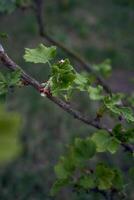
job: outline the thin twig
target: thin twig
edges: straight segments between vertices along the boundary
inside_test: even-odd
[[[47,30],[46,32],[44,28],[43,17],[43,1],[41,0],[34,0],[35,6],[34,10],[35,12],[37,22],[39,30],[39,32],[40,36],[44,38],[52,44],[57,46],[63,50],[70,56],[76,60],[86,71],[93,74],[96,78],[99,84],[101,84],[106,92],[110,94],[111,94],[111,90],[110,88],[105,82],[93,69],[91,65],[92,64],[87,63],[82,57],[73,51],[69,49],[64,45],[58,41],[57,41],[48,34],[47,35]]]
[[[63,109],[65,111],[71,115],[75,118],[85,123],[86,124],[91,126],[97,129],[105,129],[110,135],[112,134],[110,130],[103,125],[98,124],[93,120],[92,120],[87,117],[83,115],[78,111],[71,106],[71,105],[56,97],[51,94],[52,93],[45,92],[45,89],[44,92],[47,98]],[[34,87],[40,94],[43,89],[43,87],[41,83],[40,83],[35,79],[31,76],[29,75],[20,67],[5,53],[4,49],[0,43],[0,59],[3,64],[8,68],[13,71],[20,69],[21,71],[21,76],[22,80],[33,87]],[[130,152],[133,153],[134,151],[133,146],[131,146],[122,142],[121,144],[124,148],[125,150]]]
[[[40,83],[35,79],[29,75],[20,67],[10,58],[9,57],[5,52],[0,50],[0,59],[4,65],[10,69],[10,70],[15,71],[15,70],[20,69],[21,71],[21,77],[23,81],[32,86],[39,92],[41,92],[43,88],[42,84]],[[79,120],[84,122],[85,124],[90,125],[98,129],[101,129],[105,128],[106,130],[106,127],[99,127],[101,126],[95,123],[95,122],[84,116],[78,111],[71,107],[71,105],[56,97],[51,95],[51,93],[46,92],[46,97],[56,104],[64,110],[70,114],[75,118]]]

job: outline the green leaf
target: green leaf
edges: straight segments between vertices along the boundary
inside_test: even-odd
[[[107,145],[110,139],[108,133],[106,131],[100,130],[102,131],[99,131],[93,134],[92,139],[95,143],[97,147],[97,151],[99,152],[103,152],[107,150]]]
[[[82,74],[76,73],[76,76],[74,82],[76,85],[77,89],[79,89],[81,91],[85,91],[87,86],[88,86],[88,80],[87,75],[80,73]]]
[[[109,135],[109,133],[103,130],[101,130],[93,134],[92,139],[96,145],[97,147],[97,152],[103,152],[108,151],[113,154],[117,151],[120,143],[120,141],[119,141],[115,138]]]
[[[121,124],[117,124],[113,129],[112,132],[115,137],[119,140],[122,140],[123,135],[122,130],[122,125]]]
[[[88,89],[88,91],[90,99],[95,100],[102,100],[104,98],[103,91],[103,87],[99,85],[96,87],[89,86]]]
[[[0,32],[0,38],[5,39],[9,38],[8,37],[8,34],[4,32]]]
[[[113,94],[111,98],[110,96],[105,97],[104,102],[105,106],[113,113],[119,115],[117,116],[122,116],[129,122],[134,122],[134,114],[132,110],[130,109],[132,108],[122,106],[122,102],[121,100],[122,94]]]
[[[114,169],[114,178],[112,182],[113,182],[113,187],[117,189],[117,190],[121,190],[123,188],[124,182],[123,176],[122,172],[118,169]]]
[[[55,46],[47,47],[42,44],[40,44],[37,48],[33,49],[26,48],[25,51],[24,59],[28,62],[39,63],[44,63],[44,64],[48,62],[55,57],[56,53],[56,48]]]
[[[72,152],[72,148],[70,148],[70,150],[66,156],[62,156],[57,164],[54,169],[55,169],[55,172],[58,179],[65,179],[69,177],[74,172],[75,168],[75,158],[73,153]]]
[[[97,65],[93,65],[94,70],[98,73],[105,78],[106,77],[110,76],[111,74],[111,69],[112,71],[111,65],[111,61],[108,59],[105,60],[105,61]]]
[[[0,95],[4,95],[8,92],[8,88],[12,86],[15,86],[19,84],[21,77],[21,70],[16,70],[13,72],[11,72],[5,75],[5,77],[1,72],[0,75]]]
[[[113,154],[116,153],[119,147],[120,141],[113,137],[112,137],[110,141],[108,142],[107,146],[107,150],[111,153]]]
[[[125,141],[130,143],[134,143],[134,128],[128,128],[130,129],[126,130],[125,134],[124,132]]]
[[[95,155],[96,151],[96,146],[94,142],[89,138],[84,139],[76,138],[75,141],[74,146],[74,150],[75,154],[78,159],[83,161],[84,158],[86,160],[91,158]]]
[[[70,173],[67,172],[69,171],[67,171],[62,163],[58,163],[55,167],[54,170],[55,168],[55,172],[57,176],[57,178],[62,179],[67,178]]]
[[[96,184],[94,174],[88,174],[90,175],[86,175],[80,178],[79,182],[78,180],[78,185],[84,188],[85,189],[92,189],[96,187]]]
[[[54,95],[58,95],[61,91],[63,96],[64,92],[67,95],[70,90],[72,89],[72,85],[73,85],[76,74],[75,76],[75,72],[73,68],[68,59],[66,59],[61,62],[59,62],[53,65],[52,66],[52,72],[50,84],[52,93]]]
[[[6,80],[5,77],[0,71],[0,84],[4,82],[5,84]]]
[[[113,182],[115,175],[113,170],[104,164],[98,164],[96,168],[95,173],[97,180],[97,185],[100,190],[106,190],[111,188],[113,184]]]
[[[20,83],[21,75],[21,70],[19,69],[17,70],[16,70],[13,72],[8,74],[7,78],[8,84],[8,86],[15,86],[19,84]]]
[[[15,157],[19,154],[21,149],[21,145],[19,141],[19,135],[18,135],[20,128],[21,121],[20,120],[20,116],[18,114],[14,113],[11,112],[11,113],[5,111],[3,107],[0,107],[0,162],[4,162],[9,161]]]
[[[62,158],[62,160],[56,165],[54,169],[55,169],[55,172],[58,179],[64,179],[69,178],[67,177],[71,174],[72,170],[73,169],[66,167],[68,166],[68,162],[67,164],[65,160],[67,158]]]
[[[121,110],[120,111],[121,115],[123,115],[125,119],[129,122],[134,122],[134,114],[131,108],[127,107],[123,107],[119,109]]]
[[[126,143],[134,143],[134,128],[128,128],[127,130],[123,129],[122,125],[121,124],[117,124],[113,129],[113,131],[112,132],[115,137],[119,140]]]

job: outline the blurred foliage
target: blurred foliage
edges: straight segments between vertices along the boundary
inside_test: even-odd
[[[120,5],[128,6],[132,7],[130,6],[134,6],[134,1],[132,0],[114,0],[112,1]]]
[[[7,112],[1,104],[0,107],[0,162],[2,163],[6,161],[6,162],[11,160],[20,154],[21,150],[21,144],[19,140],[20,139],[19,136],[20,126],[21,124],[20,115],[16,113],[12,112]]]
[[[0,13],[10,13],[14,11],[17,7],[18,6],[24,8],[30,5],[31,4],[31,0],[0,0]]]
[[[50,102],[39,97],[35,91],[30,88],[18,89],[14,94],[10,93],[7,102],[9,106],[19,111],[23,117],[25,126],[22,133],[23,149],[22,155],[14,162],[7,166],[1,167],[0,182],[0,199],[9,200],[15,199],[30,200],[36,199],[40,200],[44,199],[49,200],[54,198],[49,196],[49,191],[54,180],[53,165],[57,162],[58,158],[65,150],[66,143],[71,143],[76,136],[83,137],[88,136],[91,131],[90,128],[71,118]],[[133,41],[134,28],[133,23],[133,2],[128,4],[129,0],[115,0],[91,1],[71,0],[65,1],[54,0],[45,1],[44,10],[45,27],[51,35],[73,49],[85,56],[87,60],[94,64],[103,62],[106,58],[110,58],[113,69],[120,69],[119,74],[123,68],[125,69],[133,69],[134,62],[133,51],[134,44]],[[5,33],[9,36],[6,41],[2,39],[7,51],[11,53],[11,57],[39,80],[48,80],[49,69],[40,65],[33,67],[33,64],[25,64],[21,56],[24,51],[24,47],[32,47],[43,41],[38,35],[35,17],[30,10],[26,11],[19,10],[7,16],[0,14],[0,32]],[[76,194],[72,194],[72,190],[63,190],[55,199],[91,200],[104,200],[104,196],[98,193],[94,194],[92,193],[88,194],[80,191]],[[123,169],[124,173],[134,163],[130,161],[129,156],[121,156],[119,149],[117,157],[109,156],[101,154],[100,156],[109,162],[109,164],[116,164]],[[90,115],[95,116],[95,109],[99,104],[90,101],[82,92],[78,98],[77,94],[74,98],[78,105],[80,110],[82,109]],[[130,183],[126,188],[129,200],[133,200],[132,184]],[[116,89],[120,88],[122,78],[120,73],[120,78],[114,79],[114,84],[116,84]],[[58,50],[58,54],[61,58],[66,55]],[[85,186],[86,178],[82,178],[81,184]],[[127,91],[133,90],[133,87],[126,86]],[[127,80],[132,73],[128,76],[125,70],[125,77]],[[116,130],[116,137],[120,138],[119,132]],[[99,161],[100,158],[97,156],[94,162]],[[130,102],[134,101],[130,96]],[[112,122],[108,120],[108,123],[112,124]],[[128,3],[123,3],[123,1]]]
[[[5,12],[12,13],[10,12],[14,11],[15,7],[15,4],[16,0],[0,0],[0,12]]]
[[[65,157],[63,156],[61,157],[59,162],[55,167],[55,171],[57,178],[51,190],[51,196],[55,195],[64,187],[69,185],[72,188],[79,186],[78,190],[83,188],[84,190],[96,189],[107,192],[107,190],[116,190],[117,194],[121,192],[120,190],[124,188],[125,183],[123,183],[123,174],[120,170],[120,168],[115,170],[108,167],[103,163],[101,165],[97,163],[96,171],[88,169],[90,173],[83,175],[83,171],[86,171],[85,162],[90,160],[98,152],[109,152],[112,154],[116,154],[121,144],[125,145],[130,144],[134,142],[133,129],[131,125],[134,121],[134,115],[133,110],[129,107],[127,107],[122,104],[125,94],[116,93],[110,94],[104,93],[102,86],[98,85],[93,87],[90,78],[83,73],[78,73],[73,67],[68,59],[58,61],[57,63],[51,64],[51,60],[55,58],[56,52],[56,48],[52,46],[53,47],[47,47],[42,44],[40,44],[37,48],[33,49],[26,49],[24,59],[28,62],[47,64],[50,68],[49,80],[45,83],[43,83],[44,88],[41,94],[41,96],[45,97],[45,91],[50,89],[51,94],[55,96],[62,96],[66,95],[70,101],[71,97],[69,94],[76,90],[76,89],[81,92],[89,92],[89,99],[96,101],[96,100],[101,102],[103,108],[103,114],[107,112],[114,114],[112,117],[116,116],[121,117],[129,123],[128,128],[130,130],[122,131],[122,127],[121,125],[115,122],[115,126],[112,133],[109,129],[103,130],[103,127],[99,127],[100,131],[93,133],[93,137],[88,137],[85,139],[75,138],[74,144],[71,146],[69,146],[69,153]],[[108,62],[104,62],[104,64],[101,64],[101,70],[104,74],[107,74],[107,69],[112,69]],[[75,174],[79,169],[79,179],[76,174]],[[121,133],[125,136],[120,137]],[[132,156],[133,158],[133,152],[131,152]],[[125,125],[123,128],[125,130]],[[96,78],[93,79],[96,81]]]

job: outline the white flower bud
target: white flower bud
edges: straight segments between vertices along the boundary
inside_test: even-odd
[[[62,58],[62,60],[60,60],[60,63],[64,63],[65,62]]]
[[[46,94],[45,93],[41,93],[39,94],[43,97],[46,97]]]

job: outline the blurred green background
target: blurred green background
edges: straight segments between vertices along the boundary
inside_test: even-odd
[[[49,191],[55,179],[53,168],[58,159],[66,150],[67,144],[72,142],[74,137],[79,136],[84,137],[90,133],[93,129],[74,119],[48,100],[40,97],[34,89],[29,87],[24,87],[8,94],[7,103],[9,109],[19,112],[22,118],[22,129],[20,135],[20,139],[22,143],[22,152],[17,158],[5,165],[1,164],[0,173],[0,200],[48,200],[52,199],[61,200],[72,200],[103,199],[103,196],[93,196],[89,194],[84,194],[77,196],[70,190],[63,190],[58,196],[53,198],[49,196]],[[45,0],[43,10],[44,27],[52,37],[56,39],[83,56],[88,61],[92,64],[102,63],[107,58],[111,59],[113,70],[113,75],[107,81],[114,91],[132,92],[134,88],[132,80],[134,73],[134,0]],[[0,32],[7,32],[8,39],[1,38],[3,44],[6,50],[11,57],[28,72],[41,81],[48,79],[49,72],[47,66],[46,68],[41,65],[33,65],[25,63],[23,57],[25,47],[36,47],[37,44],[42,43],[49,44],[46,40],[40,37],[38,33],[38,28],[34,13],[31,9],[23,10],[18,9],[10,14],[0,14]],[[94,116],[95,112],[96,104],[88,101],[86,97],[80,94],[74,96],[74,105],[87,114]],[[106,159],[110,163],[121,166],[124,171],[127,170],[130,164],[129,158],[124,154],[119,160],[120,151],[117,156],[100,155],[96,160]],[[58,49],[59,58],[66,58],[66,53]],[[134,200],[134,193],[129,192],[132,186],[128,188],[129,199]],[[74,65],[77,64],[70,58]]]

